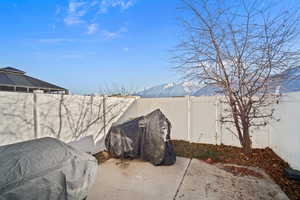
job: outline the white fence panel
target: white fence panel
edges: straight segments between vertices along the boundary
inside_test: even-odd
[[[195,97],[190,97],[190,121],[191,133],[190,141],[200,143],[217,144],[219,143],[218,134],[217,124],[216,101],[216,97],[201,97],[203,98]]]
[[[134,97],[113,97],[93,96],[71,95],[49,94],[16,93],[14,92],[0,92],[0,141],[0,145],[4,145],[23,141],[43,137],[54,137],[66,142],[76,141],[86,136],[93,136],[96,142],[102,139],[113,123],[116,122],[121,115],[136,98]]]
[[[236,146],[240,146],[239,139],[231,132],[235,130],[233,125],[220,123],[220,119],[225,110],[225,105],[219,101],[219,97],[187,97],[165,98],[147,98],[143,99],[131,98],[107,97],[104,100],[102,96],[61,95],[16,93],[10,92],[0,92],[0,145],[8,144],[41,137],[49,136],[58,138],[66,142],[75,141],[86,136],[93,136],[102,146],[105,133],[107,133],[111,125],[115,122],[120,123],[149,113],[158,108],[162,111],[171,122],[172,126],[172,139],[176,139],[202,143],[231,145]],[[251,131],[253,147],[260,148],[270,147],[280,156],[288,162],[295,168],[300,169],[300,132],[297,130],[300,122],[300,93],[290,93],[281,99],[280,103],[274,106],[276,112],[274,120],[266,126],[258,129],[252,128]]]
[[[220,103],[219,97],[177,97],[175,98],[149,98],[136,100],[124,114],[118,122],[118,124],[136,117],[147,114],[158,108],[165,114],[172,124],[172,139],[179,139],[193,142],[215,144],[222,144],[236,146],[241,146],[233,124],[220,122],[221,116],[226,114],[224,103]],[[275,107],[278,121],[274,120],[270,121],[266,126],[250,129],[254,148],[261,148],[270,147],[279,155],[294,167],[300,169],[300,134],[298,126],[300,122],[300,93],[290,93],[288,97],[284,97],[280,103]]]
[[[296,93],[290,93],[282,98],[282,101],[275,108],[276,110],[275,119],[271,125],[270,132],[270,138],[271,143],[270,147],[281,157],[289,163],[293,167],[300,170],[300,127],[299,129],[300,123],[300,92]]]
[[[138,99],[124,114],[118,122],[119,123],[147,114],[158,108],[164,113],[171,122],[172,126],[172,138],[177,139],[186,140],[192,142],[214,144],[223,144],[227,145],[240,146],[240,143],[236,135],[234,125],[227,123],[221,123],[220,119],[225,111],[225,105],[220,102],[219,97],[175,97],[173,98],[146,98]],[[253,146],[257,148],[264,148],[268,146],[269,142],[269,126],[251,130],[253,134]]]
[[[7,92],[0,92],[0,133],[1,137],[0,144],[9,144],[22,141],[27,139],[31,139],[35,138],[34,121],[33,117],[34,105],[32,95],[28,94],[24,94]]]
[[[178,97],[174,98],[160,98],[145,98],[137,99],[135,103],[130,106],[130,107],[124,114],[118,122],[119,123],[135,118],[139,116],[148,114],[154,110],[159,108],[166,116],[170,121],[172,125],[172,138],[182,140],[188,140],[187,119],[188,114],[186,97]]]

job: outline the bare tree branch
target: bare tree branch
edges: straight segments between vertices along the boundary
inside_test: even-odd
[[[233,123],[236,129],[237,134],[241,144],[244,148],[245,152],[250,152],[252,145],[250,133],[250,128],[254,126],[265,126],[267,119],[271,118],[273,114],[273,110],[269,106],[277,101],[274,94],[276,86],[280,85],[285,78],[284,74],[289,70],[299,66],[300,54],[299,48],[294,47],[294,41],[298,38],[299,32],[298,33],[299,16],[296,9],[283,10],[279,7],[271,2],[252,0],[248,1],[240,0],[232,2],[219,0],[182,0],[184,6],[189,15],[189,19],[183,19],[182,24],[187,33],[187,37],[178,45],[174,59],[177,64],[176,69],[181,72],[185,78],[198,80],[221,89],[225,97],[225,102],[229,107],[228,114],[224,114],[222,121]]]

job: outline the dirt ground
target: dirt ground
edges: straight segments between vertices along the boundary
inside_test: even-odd
[[[283,169],[289,166],[289,165],[273,152],[270,148],[262,149],[253,149],[252,154],[247,156],[243,153],[241,148],[231,146],[219,145],[202,144],[196,143],[191,143],[184,141],[173,141],[174,148],[177,156],[192,158],[197,158],[211,164],[214,163],[221,163],[234,164],[242,166],[248,166],[257,167],[263,169],[281,188],[287,195],[291,200],[300,200],[300,181],[290,180],[286,178],[283,174]],[[254,171],[247,168],[243,168],[234,166],[229,166],[224,169],[234,174],[242,175],[249,175],[258,177],[261,175]]]

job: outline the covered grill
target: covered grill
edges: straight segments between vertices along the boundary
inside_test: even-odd
[[[158,109],[145,116],[142,116],[119,125],[112,126],[105,140],[105,144],[107,149],[113,157],[118,158],[140,158],[146,161],[148,161],[155,165],[173,165],[176,161],[176,156],[170,139],[171,127],[171,123],[159,109]]]

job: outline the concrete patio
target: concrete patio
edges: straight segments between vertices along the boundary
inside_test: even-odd
[[[151,200],[155,199],[166,200],[178,199],[182,200],[205,199],[215,200],[222,199],[271,199],[289,199],[281,190],[263,171],[259,171],[265,178],[261,178],[246,176],[236,176],[222,169],[222,165],[211,165],[199,160],[177,157],[177,161],[175,165],[171,166],[162,166],[156,167],[149,163],[137,160],[129,161],[122,161],[115,159],[111,159],[99,166],[98,175],[95,183],[89,192],[87,200],[127,200],[136,199]]]

